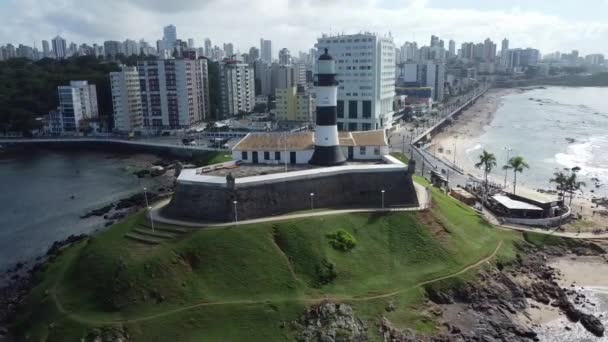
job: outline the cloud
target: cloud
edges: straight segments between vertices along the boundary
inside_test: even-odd
[[[272,40],[275,55],[280,48],[287,47],[295,55],[299,50],[306,51],[311,48],[322,33],[352,33],[368,31],[383,35],[391,32],[398,47],[414,37],[422,44],[427,44],[431,34],[439,35],[443,40],[454,39],[458,45],[465,41],[481,41],[488,37],[498,42],[506,36],[510,39],[512,47],[535,47],[547,52],[579,49],[583,53],[608,52],[604,42],[608,40],[608,25],[602,21],[599,12],[597,21],[589,20],[581,21],[522,8],[486,9],[465,8],[451,9],[434,5],[432,0],[202,0],[112,0],[96,1],[62,0],[49,1],[37,0],[0,0],[0,45],[10,42],[31,44],[58,34],[73,42],[101,43],[105,40],[119,40],[144,38],[152,43],[161,38],[163,25],[176,24],[179,38],[193,38],[200,45],[205,37],[210,37],[215,45],[221,46],[225,42],[232,42],[242,53],[252,46],[258,46],[260,36]]]

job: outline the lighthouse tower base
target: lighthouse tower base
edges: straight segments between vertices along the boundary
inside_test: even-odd
[[[340,146],[319,146],[317,145],[311,158],[309,164],[313,165],[324,166],[335,166],[344,164],[347,160],[344,155],[342,151]]]

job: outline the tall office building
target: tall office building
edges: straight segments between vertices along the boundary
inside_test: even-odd
[[[286,48],[284,48],[279,51],[279,64],[284,65],[290,65],[291,63],[291,56],[289,50]]]
[[[221,64],[220,77],[221,117],[227,117],[234,116],[240,113],[248,113],[253,110],[255,103],[255,90],[254,71],[252,66],[235,60],[226,60]]]
[[[268,63],[272,63],[272,45],[271,40],[264,40],[263,37],[260,41],[261,60],[264,62]]]
[[[456,44],[454,40],[450,40],[449,43],[449,45],[448,54],[450,58],[456,57]]]
[[[98,114],[97,94],[95,85],[89,85],[87,81],[71,81],[69,86],[58,86],[59,109],[62,131],[67,132],[77,132],[83,119],[89,119],[96,118]]]
[[[506,66],[508,65],[509,47],[509,40],[505,38],[502,41],[501,48],[501,52],[500,57],[501,55],[501,59],[500,63],[504,66]]]
[[[172,51],[175,47],[177,39],[177,34],[176,27],[173,25],[169,25],[163,28],[162,49],[165,50]]]
[[[66,40],[59,36],[56,36],[56,37],[52,39],[52,48],[54,57],[58,59],[63,59],[67,57],[67,47]]]
[[[443,102],[444,97],[445,71],[445,65],[440,63],[428,62],[425,66],[424,82],[424,86],[430,87],[433,89],[432,94],[434,102]]]
[[[51,53],[50,46],[49,42],[46,40],[42,40],[42,56],[45,58],[51,57]]]
[[[156,129],[175,129],[188,128],[193,124],[200,122],[208,117],[209,109],[209,86],[207,60],[203,59],[192,60],[188,59],[166,59],[153,61],[138,61],[138,67],[142,97],[142,106],[144,122],[144,126]]]
[[[208,38],[207,37],[204,41],[204,53],[205,57],[210,58],[212,57],[213,51],[212,43],[210,39]]]
[[[193,38],[189,38],[188,41],[188,48],[195,48],[195,43]]]
[[[117,72],[111,72],[110,75],[113,110],[114,130],[121,132],[129,132],[143,129],[143,122],[142,99],[140,85],[139,73],[136,67],[129,67],[123,66],[121,71]]]
[[[488,38],[484,41],[483,46],[482,59],[486,62],[494,62],[496,58],[496,44],[492,42],[493,41]]]
[[[224,53],[225,57],[231,59],[234,55],[234,48],[232,43],[224,43],[223,46]]]
[[[336,61],[336,71],[339,84],[337,104],[338,129],[350,131],[382,129],[391,127],[393,120],[393,101],[395,93],[395,46],[391,37],[381,37],[371,33],[330,36],[325,35],[317,41],[317,60],[326,47]]]
[[[252,63],[260,59],[260,51],[259,49],[255,47],[251,47],[249,50],[249,54],[248,59],[249,57],[249,62]]]

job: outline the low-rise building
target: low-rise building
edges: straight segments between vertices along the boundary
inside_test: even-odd
[[[314,152],[314,131],[293,133],[285,132],[259,133],[250,133],[233,147],[232,154],[234,160],[246,163],[259,164],[308,164]],[[345,132],[339,132],[339,142],[344,154],[350,160],[381,160],[383,155],[389,154],[389,149],[384,130],[373,130],[375,131]]]

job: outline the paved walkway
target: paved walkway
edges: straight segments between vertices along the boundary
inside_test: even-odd
[[[213,222],[208,223],[192,221],[171,219],[164,217],[160,214],[161,209],[169,203],[170,199],[163,200],[153,205],[151,216],[154,221],[167,224],[192,228],[223,228],[235,226],[295,219],[352,213],[381,212],[403,212],[420,211],[428,208],[431,198],[429,194],[429,190],[424,186],[417,183],[413,182],[420,205],[416,207],[386,208],[364,208],[354,209],[332,210],[306,212],[269,217],[233,222],[225,222],[221,223]]]

